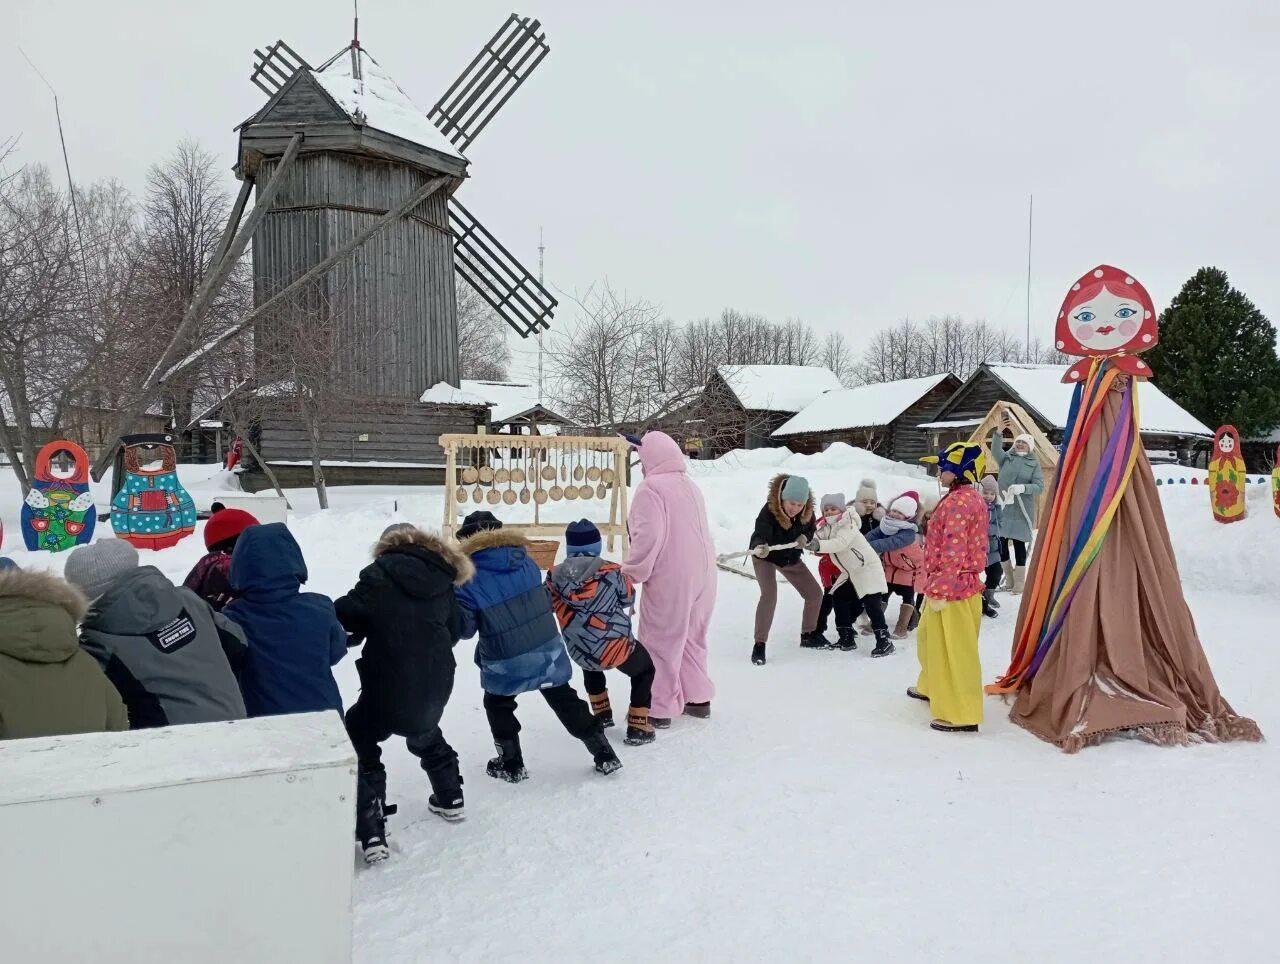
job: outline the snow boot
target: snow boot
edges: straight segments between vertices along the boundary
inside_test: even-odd
[[[1013,594],[1020,594],[1024,591],[1026,574],[1026,566],[1014,567],[1013,574],[1013,588],[1009,591]]]
[[[803,648],[818,649],[828,649],[832,648],[831,643],[820,631],[815,631],[801,634],[800,645]]]
[[[607,690],[599,694],[589,694],[589,699],[592,712],[600,723],[602,728],[609,728],[614,726],[614,720]]]
[[[838,638],[836,648],[843,652],[850,652],[857,649],[857,644],[855,630],[851,627],[837,628]]]
[[[889,655],[895,652],[895,647],[891,640],[888,628],[875,631],[876,644],[870,655],[873,657],[881,657]]]
[[[909,604],[903,603],[900,608],[896,624],[892,634],[893,638],[898,639],[905,639],[914,627],[915,606]]]
[[[766,644],[758,642],[754,644],[751,657],[751,661],[753,665],[761,666],[766,665]]]
[[[929,697],[919,691],[916,687],[912,686],[907,688],[906,693],[907,696],[915,700],[929,702]]]
[[[356,834],[362,850],[366,864],[373,864],[387,859],[390,854],[386,838],[385,817],[382,810],[381,800],[375,796],[370,802],[356,812]]]
[[[657,729],[669,729],[672,723],[671,718],[662,718],[650,716],[649,721],[652,726]]]
[[[930,722],[930,727],[936,731],[954,733],[976,733],[980,730],[977,724],[967,725],[952,724],[941,720],[936,719]]]
[[[622,765],[604,733],[600,732],[583,740],[584,744],[593,756],[595,771],[603,775],[609,775],[621,769]]]
[[[992,589],[991,604],[997,610],[1001,608],[1001,603],[995,593],[997,591]]]
[[[711,703],[709,701],[701,703],[686,703],[683,713],[685,715],[700,719],[709,719],[711,716]]]
[[[428,802],[429,811],[440,816],[448,822],[459,822],[465,819],[464,801],[461,789],[451,793],[430,795]]]
[[[1001,563],[1003,577],[1003,581],[998,587],[998,591],[1009,592],[1013,591],[1014,579],[1014,570],[1013,563],[1008,560],[1002,560]]]
[[[517,783],[529,778],[523,760],[519,739],[516,737],[509,740],[494,741],[499,755],[487,762],[486,771],[489,776],[511,783]]]
[[[982,616],[989,618],[996,618],[999,614],[993,605],[995,590],[991,589],[986,589],[982,595]]]
[[[656,738],[655,729],[650,721],[648,708],[642,707],[630,707],[627,718],[627,730],[623,743],[630,746],[646,745],[653,742]]]

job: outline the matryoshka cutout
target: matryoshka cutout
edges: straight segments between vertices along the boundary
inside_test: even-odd
[[[1219,428],[1215,434],[1212,457],[1209,462],[1207,483],[1210,493],[1212,511],[1215,519],[1223,523],[1238,521],[1246,517],[1245,492],[1246,476],[1239,435],[1234,426],[1227,425]]]
[[[1105,357],[1121,370],[1133,376],[1148,377],[1152,373],[1147,363],[1133,356],[1154,346],[1158,340],[1158,321],[1153,302],[1143,285],[1126,272],[1113,266],[1101,265],[1082,276],[1069,290],[1061,306],[1056,324],[1055,345],[1061,352],[1086,358],[1067,369],[1063,382],[1078,383],[1085,380],[1092,358]]]
[[[194,531],[197,515],[193,502],[178,479],[173,436],[142,434],[122,437],[123,471],[119,490],[113,498],[111,522],[117,536],[138,548],[158,550],[175,545]]]
[[[1274,511],[1279,518],[1280,516],[1280,446],[1278,446],[1274,466],[1271,475],[1271,487]]]
[[[21,514],[21,527],[26,548],[31,551],[60,552],[91,541],[96,523],[96,512],[89,489],[88,457],[83,448],[72,441],[58,440],[46,444],[37,454],[32,488],[24,501]]]

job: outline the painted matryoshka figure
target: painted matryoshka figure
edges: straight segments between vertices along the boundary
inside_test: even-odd
[[[1276,515],[1280,518],[1280,446],[1278,446],[1274,466],[1271,475],[1271,486],[1273,501],[1273,505]]]
[[[194,503],[179,481],[176,469],[176,456],[171,435],[128,435],[121,439],[124,452],[124,469],[120,487],[113,499],[111,521],[117,536],[139,548],[158,550],[172,546],[194,531],[197,518]]]
[[[66,440],[57,440],[47,444],[37,453],[31,490],[24,501],[21,514],[21,526],[26,547],[30,551],[60,552],[91,541],[96,523],[96,513],[88,483],[88,456],[80,445]]]
[[[1223,524],[1242,520],[1246,515],[1245,497],[1245,465],[1241,452],[1241,444],[1237,430],[1231,424],[1218,428],[1214,438],[1213,455],[1208,464],[1209,474],[1207,484],[1210,492],[1211,508],[1215,519]]]
[[[1143,285],[1121,269],[1102,264],[1077,281],[1068,293],[1057,319],[1055,339],[1057,349],[1071,355],[1084,356],[1083,360],[1070,367],[1062,379],[1068,383],[1084,383],[1095,358],[1107,358],[1116,369],[1129,375],[1146,378],[1152,374],[1149,365],[1134,356],[1153,347],[1158,341],[1158,320],[1152,300]]]

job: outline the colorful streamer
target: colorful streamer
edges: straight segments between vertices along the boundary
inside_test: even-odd
[[[1027,613],[1021,624],[1010,666],[1004,675],[986,689],[990,693],[1010,693],[1033,678],[1061,631],[1065,617],[1088,569],[1100,551],[1131,478],[1139,452],[1138,409],[1135,381],[1131,377],[1123,390],[1120,417],[1093,478],[1085,482],[1087,494],[1081,519],[1073,532],[1067,533],[1067,515],[1086,447],[1102,415],[1104,403],[1117,377],[1123,376],[1110,359],[1094,357],[1084,381],[1076,386],[1060,452],[1059,477],[1049,515],[1038,537],[1037,551],[1039,562],[1033,584],[1028,587]],[[1055,576],[1056,563],[1065,544],[1069,549],[1061,576]]]

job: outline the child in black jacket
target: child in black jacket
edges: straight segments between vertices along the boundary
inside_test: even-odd
[[[775,477],[771,483],[767,502],[758,515],[750,542],[753,566],[760,592],[755,619],[752,664],[765,665],[765,650],[777,602],[776,574],[780,573],[800,594],[804,602],[801,632],[801,645],[826,647],[828,642],[817,629],[823,594],[821,587],[801,558],[803,549],[814,534],[816,528],[814,504],[808,482],[802,477],[782,474]]]
[[[361,695],[346,714],[346,725],[358,758],[357,829],[367,861],[385,860],[386,773],[379,746],[393,734],[405,737],[409,751],[419,758],[433,789],[427,808],[449,821],[461,820],[465,812],[457,754],[445,739],[438,725],[452,690],[455,668],[453,649],[460,637],[454,588],[468,581],[475,572],[469,558],[451,541],[402,523],[387,527],[373,550],[374,561],[361,572],[357,586],[335,602],[336,616],[350,635],[348,646],[365,645],[356,665],[361,682]]]

